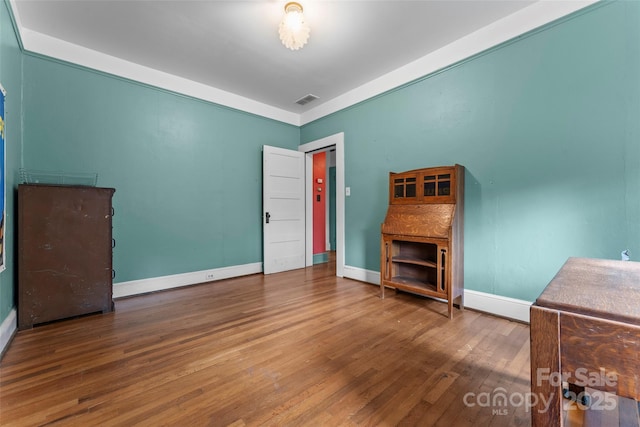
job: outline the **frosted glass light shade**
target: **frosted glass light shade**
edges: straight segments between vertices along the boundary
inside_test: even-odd
[[[279,36],[284,46],[292,50],[298,50],[306,44],[309,38],[310,28],[304,19],[302,6],[298,3],[294,2],[290,2],[285,5],[285,14],[279,26]]]

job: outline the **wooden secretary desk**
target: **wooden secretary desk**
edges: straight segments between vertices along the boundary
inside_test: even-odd
[[[419,169],[400,173],[389,173],[389,204],[385,220],[381,227],[381,279],[380,284],[381,298],[384,298],[385,287],[430,297],[447,300],[449,318],[452,318],[454,299],[463,310],[463,223],[464,201],[464,167],[459,165]]]

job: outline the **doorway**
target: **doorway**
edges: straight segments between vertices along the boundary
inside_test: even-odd
[[[313,167],[313,154],[318,151],[335,149],[335,244],[336,266],[336,276],[343,277],[344,273],[344,257],[345,185],[344,160],[344,133],[339,133],[298,146],[298,151],[305,153],[305,165],[306,201],[305,216],[306,214],[305,263],[306,267],[313,266],[313,206],[316,196],[314,190]]]
[[[335,146],[330,146],[313,152],[313,183],[312,187],[313,195],[313,265],[317,264],[328,263],[330,256],[335,264],[335,173]],[[333,231],[333,240],[332,235],[331,231]]]

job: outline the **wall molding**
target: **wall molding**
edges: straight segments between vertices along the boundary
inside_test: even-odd
[[[596,3],[601,0],[576,0],[572,1],[539,1],[499,20],[492,23],[418,59],[323,103],[305,112],[300,115],[300,124],[304,125],[328,115],[364,101],[445,69],[532,31]]]
[[[519,321],[529,323],[529,310],[532,303],[527,301],[473,290],[464,289],[464,306],[468,308],[494,315]],[[376,271],[368,270],[350,266],[345,266],[344,271],[344,277],[375,285],[379,285],[380,281],[380,273]]]
[[[248,275],[258,273],[262,273],[263,269],[262,262],[255,263],[191,272],[151,278],[130,281],[117,283],[113,284],[113,297],[114,299],[181,287]]]
[[[534,303],[527,301],[508,297],[467,289],[466,288],[464,293],[465,301],[465,307],[466,307],[498,316],[512,319],[527,323],[529,323],[529,314],[530,306]]]
[[[43,34],[22,27],[19,34],[24,44],[25,51],[38,55],[51,58],[121,78],[195,98],[296,126],[300,125],[300,115],[226,91],[181,77],[144,66],[77,45]]]
[[[344,277],[376,285],[380,285],[380,272],[360,268],[351,266],[345,265],[344,270]]]
[[[543,1],[539,1],[416,60],[300,114],[288,111],[219,89],[140,65],[33,31],[24,27],[17,11],[16,0],[9,0],[18,38],[24,51],[60,60],[203,100],[298,126],[304,125],[318,119],[443,69],[580,10],[602,0]]]
[[[16,310],[17,309],[13,308],[8,315],[4,320],[0,326],[0,358],[8,348],[11,341],[13,337],[17,331],[17,315]]]

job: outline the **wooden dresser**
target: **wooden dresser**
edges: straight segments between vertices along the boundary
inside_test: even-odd
[[[591,407],[584,412],[597,418],[594,425],[612,425],[606,419],[615,418],[615,425],[635,426],[639,424],[637,401],[640,397],[640,263],[635,262],[580,258],[569,258],[535,302],[530,311],[531,369],[531,390],[535,405],[531,410],[533,427],[560,426],[569,424],[563,411],[563,385],[559,378],[569,384],[611,393],[616,396],[601,394],[596,398],[590,399]]]
[[[18,307],[18,329],[27,329],[41,323],[97,312],[108,312],[113,310],[112,293],[112,213],[112,199],[115,189],[83,186],[73,186],[25,184],[18,186],[18,244],[19,248]]]
[[[385,220],[381,227],[381,297],[384,298],[385,287],[431,297],[448,300],[448,315],[452,319],[454,300],[463,309],[464,276],[463,267],[464,167],[459,165],[419,169],[400,173],[389,173],[389,204]]]

